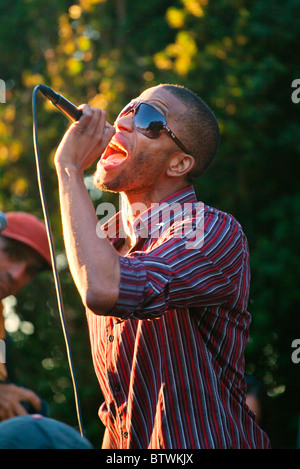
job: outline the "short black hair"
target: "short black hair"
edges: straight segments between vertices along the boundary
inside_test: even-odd
[[[178,137],[183,143],[195,160],[195,165],[188,176],[189,180],[199,177],[211,164],[217,152],[219,146],[220,136],[219,126],[216,118],[214,114],[207,104],[197,95],[192,91],[185,87],[180,85],[166,84],[161,84],[160,86],[168,91],[185,104],[187,110],[177,118],[184,123],[181,133]]]

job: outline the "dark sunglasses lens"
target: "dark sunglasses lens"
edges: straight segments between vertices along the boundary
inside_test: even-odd
[[[136,129],[148,137],[153,139],[158,138],[161,131],[166,125],[166,121],[163,115],[158,111],[152,107],[146,104],[142,103],[138,108],[135,113],[134,120]]]

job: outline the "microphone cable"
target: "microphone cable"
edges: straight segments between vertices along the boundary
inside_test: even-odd
[[[46,228],[50,252],[51,258],[54,281],[60,318],[64,337],[68,360],[73,386],[78,423],[81,436],[84,437],[84,434],[80,404],[72,356],[69,338],[65,319],[62,295],[60,281],[57,266],[53,238],[45,194],[43,184],[42,174],[40,160],[40,156],[38,144],[37,116],[36,113],[36,96],[41,86],[41,85],[34,87],[32,99],[33,121],[33,137],[37,176],[39,190],[42,207]]]

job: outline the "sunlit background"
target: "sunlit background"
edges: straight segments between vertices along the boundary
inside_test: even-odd
[[[298,437],[300,364],[291,362],[292,342],[300,337],[299,304],[299,217],[300,197],[298,177],[300,105],[291,102],[292,81],[300,76],[298,58],[300,2],[295,1],[257,0],[82,0],[77,2],[64,0],[0,0],[0,78],[6,84],[6,103],[0,104],[0,211],[25,210],[42,217],[33,149],[31,100],[34,87],[41,82],[48,85],[78,105],[86,102],[107,111],[109,122],[113,122],[122,107],[146,88],[164,82],[176,83],[189,87],[208,103],[218,118],[222,136],[220,149],[215,163],[195,185],[199,199],[233,215],[240,221],[248,237],[251,252],[252,284],[249,309],[252,314],[251,338],[246,352],[246,371],[248,379],[259,383],[262,411],[261,424],[268,433],[274,448],[296,448]],[[45,273],[19,295],[5,299],[6,327],[12,338],[17,383],[35,390],[49,403],[52,417],[77,427],[73,392],[51,274]],[[69,273],[62,241],[56,177],[53,164],[54,152],[68,124],[63,116],[43,97],[39,95],[37,105],[39,140],[46,193],[62,286],[64,303],[76,370],[86,435],[96,447],[100,445],[103,429],[97,415],[102,398],[93,369],[84,310]],[[117,202],[117,198],[92,188],[92,168],[86,173],[85,182],[96,208],[101,201]]]

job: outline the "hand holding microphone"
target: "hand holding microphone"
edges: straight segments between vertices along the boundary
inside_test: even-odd
[[[66,132],[59,146],[55,156],[55,163],[57,168],[74,168],[78,170],[83,171],[93,163],[102,154],[115,132],[115,128],[106,121],[106,112],[102,110],[94,108],[86,104],[78,108],[73,104],[62,96],[53,91],[52,89],[44,85],[39,85],[40,91],[62,112],[74,123]]]

